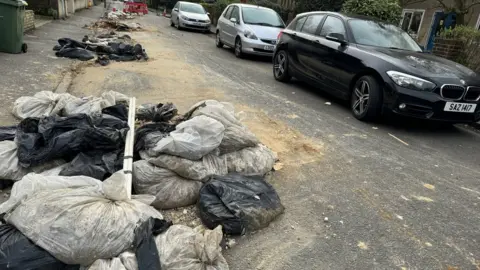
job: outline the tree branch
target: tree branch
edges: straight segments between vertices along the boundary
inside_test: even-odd
[[[465,13],[469,13],[468,12],[472,7],[476,5],[480,5],[480,1],[476,1],[475,3],[475,1],[467,7],[465,9],[463,12]]]
[[[437,0],[437,1],[440,5],[446,9],[448,9],[448,8],[445,3],[441,0]]]

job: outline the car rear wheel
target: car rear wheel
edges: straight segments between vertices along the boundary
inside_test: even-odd
[[[359,78],[355,84],[352,92],[351,101],[351,109],[354,116],[358,119],[362,121],[372,121],[378,118],[380,114],[381,110],[382,102],[382,91],[378,82],[374,77],[370,76],[364,76]]]
[[[217,31],[216,34],[216,45],[218,48],[222,48],[224,45],[221,40],[220,35],[220,31]]]
[[[285,82],[287,82],[291,80],[291,76],[288,69],[288,56],[286,52],[287,51],[281,50],[275,55],[273,69],[274,78],[278,81]]]
[[[172,19],[171,22],[170,26],[175,27],[175,25]]]
[[[235,56],[238,58],[242,58],[243,57],[242,46],[241,38],[237,37],[235,42],[235,46],[234,48],[235,52]]]

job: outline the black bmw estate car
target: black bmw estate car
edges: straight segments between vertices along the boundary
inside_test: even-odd
[[[293,77],[317,86],[341,98],[350,100],[352,114],[359,120],[373,120],[386,110],[406,116],[457,123],[478,121],[480,117],[480,77],[473,71],[459,64],[423,51],[421,47],[405,32],[397,26],[381,22],[368,17],[354,16],[330,12],[310,12],[298,15],[284,31],[279,34],[273,60],[274,64],[273,71],[276,80],[286,82]]]

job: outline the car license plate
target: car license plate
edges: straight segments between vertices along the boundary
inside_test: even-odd
[[[275,48],[275,46],[264,46],[264,50],[271,51],[273,51]]]
[[[455,112],[468,113],[472,113],[475,111],[477,104],[465,103],[450,102],[446,102],[446,104],[444,108],[444,111]]]
[[[202,24],[198,23],[200,22],[193,22],[193,25],[197,25],[197,26]]]

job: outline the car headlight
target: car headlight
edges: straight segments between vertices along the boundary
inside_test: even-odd
[[[180,19],[186,20],[190,19],[189,18],[183,15],[179,16],[182,18]]]
[[[206,23],[210,23],[212,22],[208,19],[207,18]]]
[[[254,33],[250,30],[247,29],[246,31],[245,29],[244,36],[250,39],[256,40],[258,39]]]
[[[395,71],[387,71],[388,76],[399,86],[411,89],[422,91],[430,91],[434,89],[436,85],[433,83],[429,81],[407,74]]]

